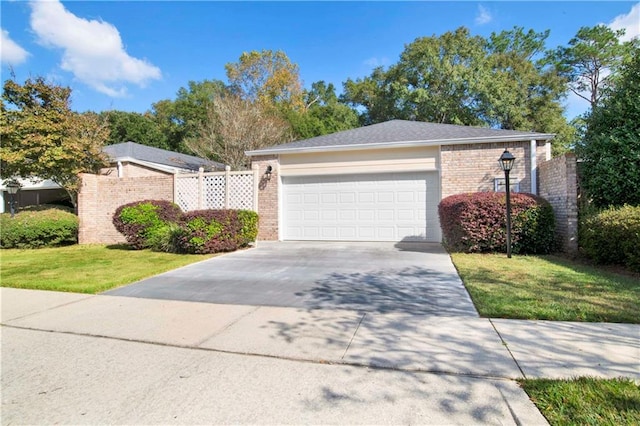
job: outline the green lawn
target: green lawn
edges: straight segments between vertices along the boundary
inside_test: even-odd
[[[87,293],[97,293],[196,262],[210,258],[212,255],[183,255],[155,252],[147,250],[131,250],[124,246],[84,245],[74,245],[65,247],[28,250],[6,249],[0,251],[0,286],[7,287]]]
[[[620,274],[575,262],[556,256],[514,256],[510,259],[500,254],[473,254],[453,253],[451,257],[481,316],[497,318],[530,319],[569,321],[640,323],[640,277],[628,274]]]
[[[520,384],[552,426],[559,425],[640,425],[640,386],[629,379],[606,379],[580,378],[572,380],[553,380],[545,379],[521,380]]]

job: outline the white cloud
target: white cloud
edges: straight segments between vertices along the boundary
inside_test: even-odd
[[[475,22],[476,25],[484,25],[492,21],[493,20],[493,16],[491,14],[488,9],[481,5],[479,5],[478,8],[478,14],[476,15]]]
[[[1,62],[4,64],[14,65],[18,65],[26,61],[26,60],[29,55],[27,51],[10,38],[8,31],[4,30],[0,30],[1,35],[0,42],[1,50],[0,48]]]
[[[628,41],[636,37],[640,36],[640,3],[636,3],[627,14],[620,15],[613,19],[613,20],[608,26],[614,30],[625,29],[625,35],[620,39],[623,41]]]
[[[61,68],[74,74],[76,78],[98,91],[113,97],[124,96],[128,93],[126,84],[129,83],[144,87],[148,81],[161,78],[161,70],[147,61],[129,56],[125,50],[118,30],[111,23],[80,18],[66,10],[59,0],[54,1],[34,1],[30,3],[32,9],[31,18],[31,27],[37,36],[41,44],[63,49]]]

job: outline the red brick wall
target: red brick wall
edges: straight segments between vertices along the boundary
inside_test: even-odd
[[[104,176],[88,174],[81,174],[82,182],[78,197],[79,233],[79,244],[99,243],[104,244],[112,244],[125,242],[124,238],[115,228],[112,223],[112,217],[116,209],[123,204],[148,199],[159,199],[173,201],[173,175],[164,175],[129,178],[115,178],[111,176]]]
[[[278,240],[279,235],[278,226],[278,182],[279,178],[278,167],[278,160],[276,156],[260,156],[252,158],[252,168],[258,168],[260,178],[258,188],[258,203],[259,225],[258,240],[269,241]],[[271,177],[268,181],[264,175],[268,165],[272,165],[272,172]]]
[[[565,154],[565,156],[557,157],[539,164],[540,195],[549,201],[553,207],[556,218],[556,228],[559,242],[563,250],[568,253],[576,253],[578,249],[577,233],[578,229],[577,179],[576,168],[576,158],[574,154]]]

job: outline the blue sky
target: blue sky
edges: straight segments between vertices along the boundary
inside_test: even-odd
[[[12,69],[20,82],[30,76],[43,76],[56,83],[70,86],[73,90],[73,109],[100,111],[112,109],[141,112],[149,110],[154,102],[164,99],[174,99],[178,89],[192,80],[217,79],[226,81],[224,65],[238,60],[242,52],[263,49],[283,50],[300,69],[300,75],[306,87],[319,80],[334,83],[340,92],[346,78],[365,77],[377,65],[387,66],[396,62],[405,45],[418,37],[438,35],[465,25],[475,35],[486,35],[519,26],[537,31],[552,30],[547,42],[547,48],[565,45],[580,27],[601,24],[627,29],[628,36],[638,36],[640,2],[480,2],[470,1],[448,2],[279,2],[147,1],[1,1],[2,46],[2,80],[8,78]],[[574,96],[567,98],[567,116],[571,118],[587,109],[587,103]]]

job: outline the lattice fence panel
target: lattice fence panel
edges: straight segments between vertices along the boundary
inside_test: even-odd
[[[229,181],[230,188],[229,197],[229,209],[237,209],[254,210],[253,202],[254,202],[253,174],[242,174],[240,175],[231,175]]]
[[[181,177],[175,180],[176,190],[175,189],[176,196],[174,201],[184,212],[198,209],[198,176]]]
[[[221,209],[225,208],[225,175],[215,175],[213,176],[204,176],[204,180],[203,184],[204,188],[203,201],[203,209]]]

